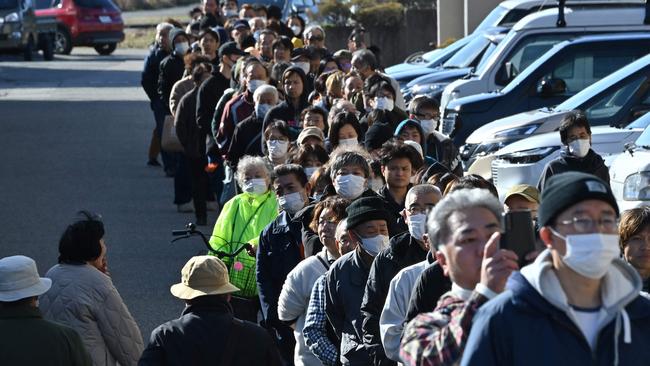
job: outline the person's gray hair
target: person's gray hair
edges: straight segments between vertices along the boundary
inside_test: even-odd
[[[451,215],[456,212],[473,208],[484,208],[489,210],[500,220],[503,210],[502,206],[497,198],[485,189],[462,189],[448,194],[437,204],[429,214],[427,222],[429,239],[432,247],[439,247],[445,244],[444,242],[451,234],[448,220]]]
[[[159,34],[164,31],[168,31],[174,28],[174,27],[175,26],[170,23],[166,22],[162,22],[156,25],[156,33]]]
[[[370,174],[370,169],[367,160],[363,155],[353,151],[345,151],[336,157],[330,167],[330,177],[332,181],[334,181],[338,173],[343,167],[348,166],[358,166],[362,168],[364,172],[365,178],[368,178]]]
[[[261,86],[256,89],[253,95],[253,98],[254,102],[258,102],[262,95],[267,94],[271,94],[274,98],[276,103],[278,102],[279,96],[277,89],[274,86],[266,84]]]
[[[442,194],[439,188],[431,184],[426,183],[424,184],[419,184],[412,187],[407,193],[405,200],[405,204],[407,208],[411,201],[413,197],[421,195],[434,194],[442,198]]]
[[[375,70],[377,67],[377,59],[374,53],[371,51],[367,49],[360,49],[362,50],[358,50],[353,53],[353,58],[355,58],[360,61],[361,64],[365,66],[369,66],[371,70]]]
[[[347,231],[347,218],[343,218],[345,219],[340,220],[335,230],[335,240],[337,240],[338,241],[343,234],[343,233]]]
[[[240,159],[238,163],[235,178],[239,186],[243,187],[245,179],[245,174],[248,169],[256,167],[261,167],[266,171],[270,182],[272,174],[272,169],[269,161],[263,157],[257,156],[249,156],[247,155]]]
[[[349,101],[344,99],[340,99],[331,107],[328,113],[328,118],[327,123],[330,128],[332,124],[336,115],[342,112],[347,112],[356,113],[356,108],[354,104]]]
[[[304,33],[305,37],[308,39],[309,36],[308,35],[312,33],[313,30],[319,30],[322,32],[323,38],[324,39],[326,38],[326,34],[324,30],[321,26],[317,25],[311,25],[307,27]]]

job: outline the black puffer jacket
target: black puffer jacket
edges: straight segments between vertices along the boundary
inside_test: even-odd
[[[391,239],[389,248],[385,249],[376,256],[371,267],[361,306],[363,341],[375,365],[395,365],[396,363],[386,357],[380,337],[379,322],[381,314],[388,292],[391,280],[403,268],[425,260],[428,252],[411,236],[409,232],[405,232]]]
[[[406,322],[408,322],[420,313],[431,312],[434,310],[440,297],[451,289],[451,281],[449,277],[445,276],[442,267],[439,263],[435,262],[424,270],[418,279],[413,289],[410,299]]]
[[[560,156],[556,159],[547,163],[538,183],[538,190],[542,191],[548,179],[554,175],[571,171],[583,172],[597,176],[609,185],[610,180],[607,166],[605,166],[604,161],[601,156],[596,153],[591,149],[584,158],[579,158],[571,155],[566,148],[561,151]]]
[[[393,237],[404,232],[408,230],[408,227],[400,213],[404,208],[404,202],[401,204],[397,203],[391,194],[386,185],[385,185],[379,190],[378,194],[382,199],[384,201],[386,210],[391,214],[392,220],[388,224],[389,236]],[[413,186],[410,184],[407,191]]]
[[[279,355],[269,334],[262,328],[252,323],[234,318],[229,304],[218,297],[210,296],[205,296],[194,300],[195,303],[185,308],[180,318],[168,322],[161,325],[152,332],[148,345],[144,351],[138,364],[139,366],[160,365],[282,365]]]
[[[198,91],[198,87],[194,87],[192,90],[182,97],[177,108],[177,112],[175,118],[176,134],[183,147],[185,155],[190,158],[203,158],[206,154],[206,135],[199,127],[196,122],[196,103]]]

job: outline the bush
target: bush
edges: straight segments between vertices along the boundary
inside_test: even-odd
[[[382,3],[378,3],[367,0],[354,0],[358,5],[358,9],[353,18],[358,22],[367,26],[386,27],[396,27],[402,24],[404,16],[404,7],[401,3],[393,1]]]
[[[343,26],[347,25],[351,17],[352,13],[348,5],[343,3],[341,0],[323,0],[318,4],[319,13],[322,18],[322,23],[329,24],[335,26]]]

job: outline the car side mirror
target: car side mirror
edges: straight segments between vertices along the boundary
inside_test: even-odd
[[[516,75],[517,71],[515,67],[512,62],[506,62],[504,66],[505,66],[505,75],[506,79],[508,82],[512,80]]]
[[[549,97],[565,93],[566,91],[566,84],[564,80],[558,78],[554,78],[546,79],[546,78],[540,80],[537,85],[537,94],[542,97]]]

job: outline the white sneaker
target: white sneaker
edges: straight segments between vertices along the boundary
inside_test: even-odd
[[[216,201],[207,201],[206,203],[207,211],[212,211],[216,212],[219,211],[220,207],[218,202]]]
[[[182,204],[178,204],[177,207],[177,211],[183,213],[189,213],[194,212],[194,209],[192,201],[189,201],[189,202]]]

